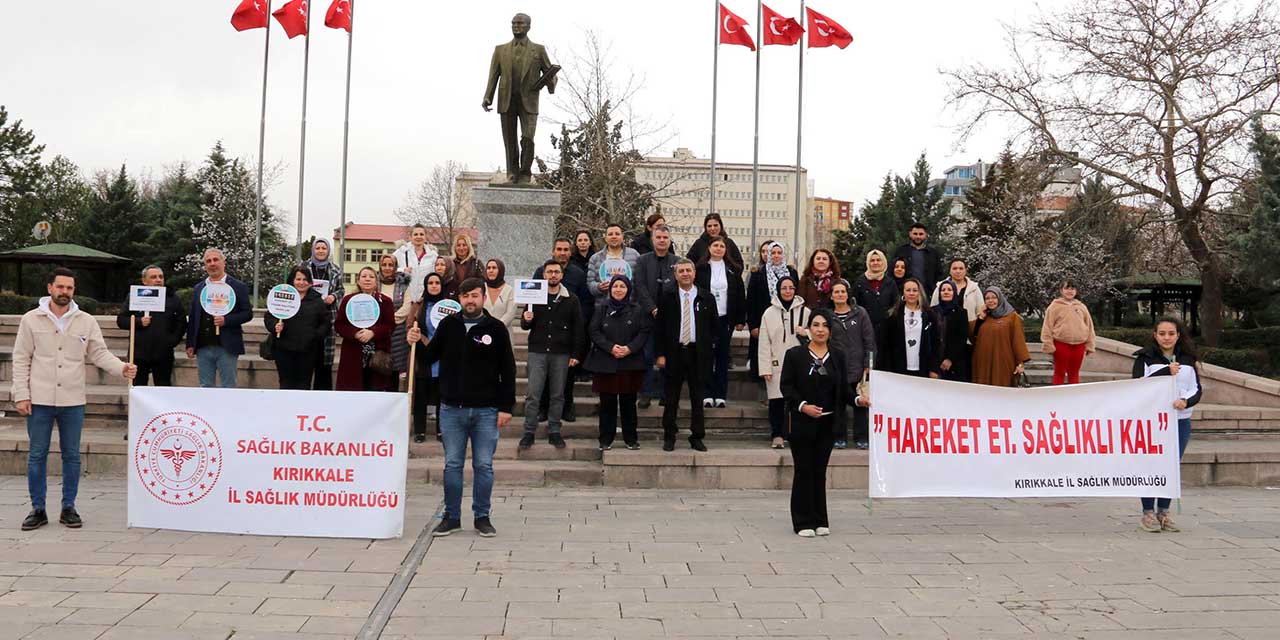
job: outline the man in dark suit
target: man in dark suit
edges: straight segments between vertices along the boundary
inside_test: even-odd
[[[500,116],[506,155],[507,172],[510,180],[516,183],[529,183],[534,155],[534,137],[536,128],[541,87],[546,86],[549,92],[554,93],[558,66],[552,64],[543,46],[530,41],[527,36],[531,23],[528,15],[519,12],[512,19],[513,41],[496,47],[492,57],[487,86],[482,106],[486,112],[490,111],[497,90],[497,109]],[[520,127],[520,138],[516,138],[517,120]]]
[[[197,359],[198,378],[200,386],[208,388],[217,385],[223,388],[235,388],[237,384],[237,369],[238,357],[244,353],[242,325],[253,319],[252,303],[247,285],[226,273],[226,263],[224,253],[218,248],[208,248],[203,255],[203,262],[208,277],[193,288],[187,331],[186,346],[187,357]],[[213,316],[205,312],[201,304],[201,295],[208,283],[223,283],[231,287],[236,298],[232,309],[226,316]]]
[[[665,404],[663,419],[665,451],[673,451],[677,429],[676,419],[682,387],[687,382],[690,396],[692,412],[690,444],[695,451],[706,451],[704,417],[702,404],[705,388],[712,371],[712,344],[715,334],[715,325],[718,319],[716,303],[710,291],[699,289],[695,284],[695,265],[689,259],[680,259],[674,267],[677,288],[660,293],[655,334],[656,364],[666,372]]]
[[[134,316],[136,339],[134,362],[139,366],[135,384],[146,386],[149,375],[154,386],[171,386],[175,347],[182,342],[187,329],[187,315],[173,290],[166,291],[164,312],[130,312],[127,298],[117,317],[117,326],[121,329],[130,329],[130,316]],[[159,266],[150,265],[142,270],[141,285],[151,287],[165,288],[165,274]]]

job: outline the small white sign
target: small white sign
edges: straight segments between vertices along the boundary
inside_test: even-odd
[[[443,299],[432,306],[428,316],[428,321],[433,331],[445,317],[459,313],[461,310],[461,305],[456,301],[449,299]]]
[[[130,287],[129,310],[136,312],[164,312],[166,304],[166,287],[159,287],[134,285]]]
[[[272,288],[268,294],[266,302],[266,306],[269,313],[280,320],[284,320],[294,317],[298,312],[301,306],[302,296],[293,286],[286,284],[280,284]]]
[[[375,325],[379,321],[381,311],[377,300],[369,294],[359,293],[348,299],[345,309],[346,319],[354,326],[361,329],[367,329]]]
[[[327,280],[314,279],[311,287],[316,290],[322,298],[329,295],[330,282]]]
[[[548,296],[547,281],[544,279],[516,279],[514,286],[514,303],[521,305],[526,305],[530,304],[543,305],[547,304]]]
[[[236,296],[233,288],[225,283],[207,283],[201,293],[200,301],[202,309],[211,316],[227,316],[236,304]]]

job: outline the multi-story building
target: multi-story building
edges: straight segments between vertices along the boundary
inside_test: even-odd
[[[377,269],[380,256],[394,252],[400,246],[408,241],[409,227],[401,225],[369,224],[360,224],[348,222],[346,226],[345,243],[342,248],[344,283],[353,283],[356,275],[364,267],[369,266]],[[446,229],[431,226],[428,230],[428,242],[435,246],[441,255],[451,255],[451,240]],[[474,243],[478,240],[475,228],[454,228],[455,233],[467,233]],[[340,238],[339,229],[334,229],[333,246],[338,246]]]
[[[831,248],[833,239],[832,232],[837,229],[847,230],[852,218],[854,207],[852,202],[828,198],[816,197],[812,199],[813,205],[813,232],[812,243],[815,248],[822,247]]]
[[[1081,190],[1082,172],[1079,167],[1068,164],[1051,165],[1052,173],[1038,200],[1037,209],[1040,213],[1049,215],[1062,213]],[[966,193],[977,184],[979,179],[988,180],[997,166],[979,161],[975,164],[952,166],[943,172],[944,178],[931,180],[930,186],[943,185],[943,196],[951,201],[951,214],[956,215],[962,213]]]
[[[683,252],[701,235],[703,218],[710,212],[710,159],[696,157],[689,149],[679,148],[669,157],[648,157],[636,168],[636,179],[657,188],[655,211],[661,211],[674,232],[674,241]],[[756,244],[775,239],[797,255],[806,255],[811,243],[810,217],[806,212],[812,211],[811,190],[805,169],[801,168],[800,185],[806,202],[798,213],[796,206],[796,171],[794,166],[760,164],[759,168],[756,228]],[[723,219],[728,235],[736,241],[746,260],[751,261],[757,250],[751,246],[752,208],[752,164],[717,162],[715,175],[716,193],[716,209]],[[798,214],[800,218],[800,242],[794,240]]]

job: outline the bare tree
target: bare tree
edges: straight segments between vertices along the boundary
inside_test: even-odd
[[[950,102],[967,120],[960,128],[962,140],[988,120],[1014,125],[1022,141],[1116,181],[1126,196],[1159,203],[1165,219],[1172,222],[1201,275],[1204,341],[1216,346],[1223,323],[1222,287],[1228,272],[1222,218],[1228,200],[1248,171],[1249,118],[1276,115],[1278,75],[1276,51],[1280,38],[1273,0],[1260,0],[1250,8],[1235,0],[1080,0],[1060,12],[1040,15],[1028,28],[1009,27],[1010,64],[998,69],[981,64],[943,71],[951,86]]]
[[[475,222],[464,220],[470,197],[469,190],[459,187],[459,177],[466,171],[466,167],[457,161],[450,160],[434,167],[429,177],[423,180],[415,190],[406,195],[405,204],[395,211],[395,218],[406,227],[418,224],[441,229],[441,234],[451,242],[456,229]]]

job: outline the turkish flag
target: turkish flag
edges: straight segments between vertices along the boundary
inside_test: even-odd
[[[795,19],[782,16],[765,5],[762,5],[763,17],[763,36],[762,45],[784,45],[788,46],[795,45],[804,33],[803,29]]]
[[[812,9],[805,7],[808,14],[808,44],[809,48],[815,48],[826,47],[834,45],[842,49],[852,42],[852,36],[841,25]]]
[[[231,17],[231,24],[238,31],[267,27],[269,23],[266,0],[242,0]]]
[[[291,0],[272,14],[283,28],[290,39],[300,35],[307,35],[307,25],[309,9],[309,0]]]
[[[324,26],[335,29],[345,29],[349,34],[351,31],[351,5],[350,0],[334,0],[328,10],[325,20]]]
[[[748,23],[727,9],[724,5],[720,3],[719,43],[747,46],[750,50],[755,51],[755,43],[745,29]]]

